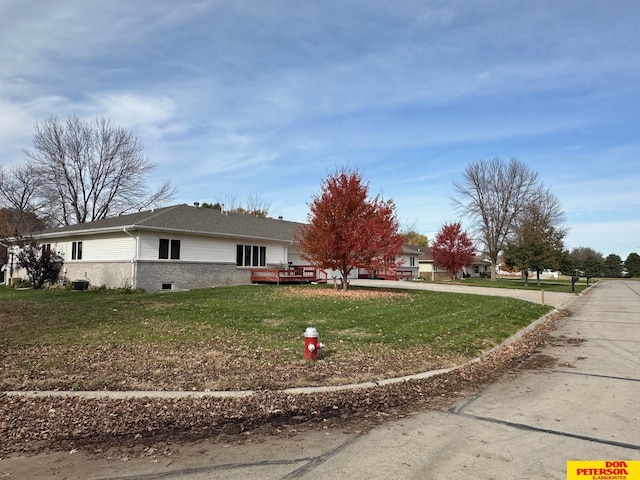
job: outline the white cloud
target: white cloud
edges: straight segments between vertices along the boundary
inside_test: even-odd
[[[119,123],[127,125],[133,125],[163,123],[171,119],[175,113],[175,103],[170,99],[166,97],[155,97],[142,95],[138,95],[128,92],[114,92],[90,95],[95,103],[94,107],[97,111]]]
[[[182,119],[177,110],[175,100],[162,95],[156,96],[126,92],[103,92],[89,95],[89,99],[84,105],[85,112],[91,117],[106,117],[116,124],[135,131],[137,135],[141,136],[145,143],[150,146],[158,143],[171,142],[172,137],[185,134],[189,128],[187,121]]]
[[[3,0],[0,9],[0,162],[19,161],[24,147],[30,146],[34,122],[52,116],[106,117],[141,136],[150,159],[158,165],[153,178],[171,178],[186,197],[204,201],[233,192],[265,192],[279,199],[284,214],[305,211],[305,204],[332,166],[361,167],[372,191],[396,199],[401,217],[432,233],[452,217],[449,204],[453,181],[471,159],[516,157],[533,166],[561,200],[572,224],[632,219],[638,206],[637,135],[640,67],[637,37],[638,12],[635,0],[620,0],[613,9],[608,3],[542,0],[538,2],[485,0],[476,3],[462,0],[383,2],[356,0],[328,0],[323,2],[202,0],[138,0],[134,2],[102,2],[74,0],[55,3]],[[593,230],[607,238],[607,228]]]

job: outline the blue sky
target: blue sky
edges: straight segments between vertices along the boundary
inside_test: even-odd
[[[310,200],[328,174],[341,167],[358,168],[370,185],[370,193],[395,200],[402,225],[432,237],[442,224],[460,219],[452,206],[453,185],[469,162],[489,158],[518,159],[536,171],[566,209],[567,247],[589,246],[606,255],[640,252],[640,4],[635,0],[442,1],[310,0],[212,0],[44,1],[3,0],[0,4],[0,164],[7,166],[23,161],[22,149],[30,147],[34,123],[53,115],[63,119],[72,114],[88,119],[104,116],[140,135],[149,159],[156,165],[149,184],[170,180],[177,189],[176,203],[213,202],[234,198],[241,203],[255,195],[270,205],[270,215],[305,222]]]

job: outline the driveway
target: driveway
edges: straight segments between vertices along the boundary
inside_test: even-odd
[[[388,281],[360,279],[355,279],[350,281],[350,285],[355,286],[386,288],[393,288],[436,291],[469,294],[497,296],[516,298],[536,303],[550,305],[558,308],[567,302],[577,297],[576,293],[549,292],[542,292],[533,290],[509,289],[471,286],[459,284],[440,284],[424,282],[400,281]]]
[[[290,479],[305,478],[368,479],[565,479],[567,460],[640,460],[640,282],[604,281],[564,306],[572,314],[560,320],[551,342],[532,356],[518,369],[509,373],[474,397],[465,399],[449,410],[417,413],[399,421],[390,422],[367,433],[347,432],[322,428],[289,437],[265,438],[240,444],[201,443],[177,447],[171,456],[140,455],[136,458],[94,459],[83,453],[64,452],[22,459],[18,457],[0,461],[0,478],[4,472],[6,478],[49,478],[121,480],[142,479]]]

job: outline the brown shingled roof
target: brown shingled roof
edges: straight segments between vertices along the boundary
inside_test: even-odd
[[[219,236],[250,238],[256,238],[268,240],[291,241],[295,230],[304,224],[276,219],[259,217],[247,214],[233,213],[223,213],[217,209],[207,208],[198,208],[184,204],[171,206],[137,213],[102,219],[94,222],[73,225],[41,232],[37,236],[42,238],[51,237],[56,237],[69,234],[86,234],[98,231],[115,231],[124,229],[131,230],[147,230],[178,231],[184,233]]]

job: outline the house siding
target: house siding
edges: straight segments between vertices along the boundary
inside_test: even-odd
[[[156,234],[144,233],[140,235],[140,259],[149,261],[158,260],[159,252],[159,239],[180,240],[180,260],[186,261],[221,262],[228,262],[232,259],[235,259],[235,243],[217,238],[205,237],[198,237],[179,234],[166,233]]]
[[[140,260],[147,261],[158,261],[159,243],[160,238],[175,240],[180,240],[180,261],[190,262],[219,263],[223,264],[233,262],[235,267],[236,251],[236,245],[241,244],[257,245],[267,247],[266,263],[276,265],[286,262],[286,246],[280,243],[241,239],[227,239],[216,237],[198,237],[189,235],[171,234],[166,233],[158,234],[143,233],[140,237]],[[162,260],[162,262],[175,262],[177,260]]]
[[[398,259],[403,263],[396,269],[401,270],[411,271],[412,278],[419,278],[419,263],[417,255],[403,255]],[[411,263],[412,257],[414,264],[412,267]]]
[[[52,243],[55,247],[63,256],[65,263],[70,263],[75,262],[72,258],[72,242],[82,241],[82,261],[130,261],[135,255],[135,239],[128,236],[124,237],[120,234],[115,234],[110,234],[90,236],[82,236],[72,237],[64,242]]]

